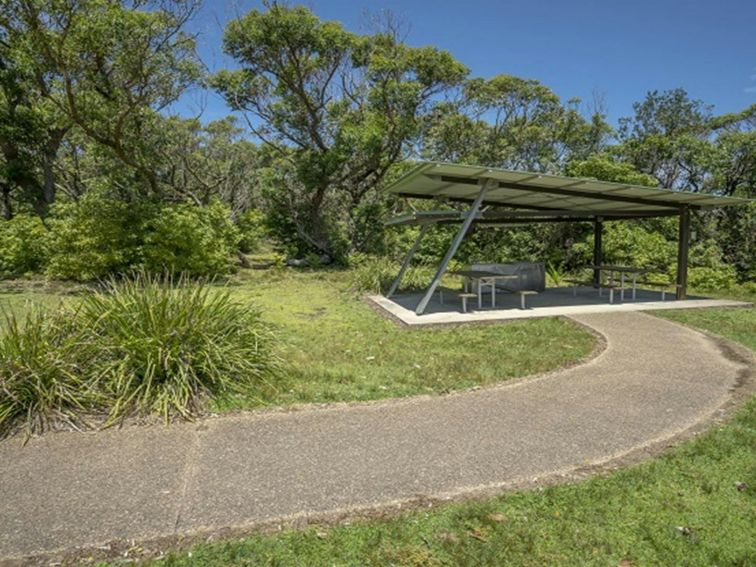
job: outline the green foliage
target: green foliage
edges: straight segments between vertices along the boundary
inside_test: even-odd
[[[235,302],[227,292],[181,278],[176,282],[169,276],[153,277],[141,273],[126,280],[110,279],[104,290],[88,295],[75,307],[63,307],[50,311],[31,309],[20,323],[13,314],[6,317],[0,341],[0,434],[23,423],[28,433],[43,431],[49,424],[62,422],[85,426],[88,417],[107,414],[110,422],[134,414],[158,414],[167,420],[174,417],[189,418],[201,413],[210,399],[231,395],[254,396],[272,376],[277,360],[272,351],[274,338],[260,311],[247,302]]]
[[[604,259],[606,263],[618,265],[633,265],[658,268],[662,271],[669,272],[675,264],[677,247],[676,242],[668,240],[660,230],[639,223],[627,222],[613,222],[605,224],[604,247]]]
[[[474,78],[464,83],[461,103],[439,105],[427,119],[423,134],[422,155],[430,159],[536,171],[559,171],[569,159],[581,159],[601,149],[610,130],[603,115],[596,113],[589,117],[582,116],[577,107],[580,100],[574,99],[563,103],[553,91],[536,80],[501,74],[488,79]]]
[[[600,180],[638,185],[643,185],[653,187],[657,185],[656,181],[652,176],[639,172],[632,164],[613,159],[609,156],[596,154],[591,156],[584,160],[571,161],[566,168],[566,174],[571,176],[587,178],[592,178]]]
[[[546,266],[546,275],[551,282],[554,286],[559,287],[567,276],[566,272],[560,269],[555,265],[549,261]]]
[[[145,220],[154,214],[154,208],[147,204],[129,203],[94,192],[85,195],[77,202],[56,203],[48,222],[50,229],[48,241],[49,259],[44,272],[50,278],[86,281],[101,278],[113,273],[123,273],[139,263],[142,227]]]
[[[51,423],[62,421],[72,423],[79,421],[79,414],[88,412],[100,399],[82,377],[82,367],[91,360],[93,353],[88,344],[77,340],[74,324],[68,312],[59,311],[47,312],[37,308],[31,308],[20,321],[14,314],[5,314],[0,335],[0,423],[0,435],[7,433],[22,422],[27,435],[47,429]]]
[[[238,216],[236,223],[239,233],[239,250],[245,253],[250,253],[257,250],[267,234],[267,228],[265,224],[265,216],[259,209],[249,209]]]
[[[359,292],[372,293],[386,293],[395,279],[399,271],[400,265],[387,257],[356,254],[350,257],[350,270],[349,275],[352,289]],[[427,288],[436,270],[429,266],[410,265],[404,275],[399,291],[414,291]]]
[[[227,273],[230,267],[230,258],[237,249],[240,236],[238,230],[231,220],[229,209],[218,201],[206,206],[200,207],[188,204],[167,205],[160,208],[155,216],[145,222],[144,233],[144,242],[141,248],[141,264],[148,272],[155,273],[164,272],[185,273],[194,276],[202,276]]]
[[[34,215],[20,214],[7,221],[0,221],[0,276],[20,276],[39,272],[43,265],[47,252],[47,231],[40,218]]]
[[[201,207],[184,203],[159,205],[148,201],[127,202],[98,193],[93,192],[85,194],[79,201],[56,204],[48,221],[50,229],[46,242],[48,256],[44,271],[50,278],[88,281],[105,277],[111,274],[127,273],[139,266],[152,273],[171,272],[183,272],[193,276],[217,275],[227,273],[239,240],[239,232],[232,221],[229,208],[217,201]]]
[[[733,266],[721,265],[717,267],[690,267],[688,271],[688,285],[695,289],[706,291],[726,290],[735,287],[737,274]]]
[[[711,237],[720,252],[720,259],[735,267],[738,273],[738,280],[742,282],[756,282],[756,202],[752,202],[746,205],[715,212],[708,216],[714,217],[715,224],[711,232]],[[756,196],[756,188],[753,195]]]

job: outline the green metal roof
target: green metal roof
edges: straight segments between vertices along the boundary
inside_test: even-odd
[[[386,189],[390,193],[413,198],[430,198],[442,200],[473,201],[479,193],[483,183],[491,179],[495,186],[488,190],[483,201],[484,205],[495,205],[509,208],[543,212],[545,216],[559,215],[564,212],[579,213],[587,217],[604,216],[662,216],[674,213],[684,205],[693,210],[703,210],[748,203],[748,199],[723,197],[707,194],[678,191],[627,184],[477,166],[432,162],[422,162]]]

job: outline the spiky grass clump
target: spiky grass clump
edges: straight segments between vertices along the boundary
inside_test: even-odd
[[[143,414],[156,413],[167,419],[176,414],[188,418],[198,414],[207,398],[237,393],[248,393],[268,378],[275,363],[271,354],[272,336],[258,309],[232,300],[227,292],[214,289],[204,283],[138,274],[130,279],[108,281],[104,290],[86,297],[77,312],[76,321],[98,353],[89,372],[100,377],[104,392],[111,401],[109,410],[111,420],[133,413]]]
[[[44,431],[52,424],[63,421],[72,424],[80,422],[81,416],[96,407],[100,400],[95,387],[97,376],[90,376],[88,380],[83,379],[82,365],[92,356],[90,345],[80,342],[69,314],[62,311],[47,312],[33,307],[21,321],[13,314],[5,314],[0,335],[0,434],[6,433],[20,423],[24,423],[27,436],[32,433]]]
[[[0,330],[0,436],[23,424],[28,434],[41,432],[54,423],[64,422],[75,427],[86,425],[89,417],[107,416],[106,425],[132,414],[160,414],[166,421],[175,416],[191,418],[201,413],[207,399],[233,394],[254,395],[256,387],[272,387],[268,381],[277,362],[272,352],[273,335],[256,308],[232,300],[228,293],[201,282],[138,274],[132,278],[106,281],[104,289],[85,297],[75,309],[65,307],[48,312],[33,308],[22,321],[8,314]]]

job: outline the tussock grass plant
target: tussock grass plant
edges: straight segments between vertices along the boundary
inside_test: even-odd
[[[227,292],[203,282],[168,276],[155,277],[140,273],[121,280],[111,279],[98,291],[86,296],[73,308],[69,306],[50,311],[32,308],[21,321],[15,315],[6,315],[0,336],[0,434],[8,433],[23,423],[28,434],[43,431],[54,421],[63,421],[75,427],[86,424],[87,416],[107,416],[106,425],[130,415],[159,414],[167,421],[173,417],[190,418],[202,412],[205,402],[211,398],[236,394],[254,396],[255,388],[264,385],[270,390],[270,379],[276,366],[276,359],[272,352],[274,337],[259,310],[248,303],[235,302]]]
[[[35,306],[21,318],[13,314],[4,314],[2,327],[4,331],[0,335],[0,436],[14,429],[20,423],[24,423],[25,435],[43,431],[54,423],[63,421],[77,427],[81,422],[81,415],[90,412],[100,401],[100,395],[96,392],[97,376],[92,374],[85,379],[84,365],[93,355],[90,344],[81,341],[69,312],[47,311]]]
[[[92,366],[112,401],[110,411],[112,420],[134,412],[139,414],[158,413],[166,419],[175,413],[187,418],[199,413],[205,398],[229,394],[248,393],[255,385],[267,380],[275,364],[270,352],[273,338],[270,329],[262,320],[260,311],[251,305],[232,300],[226,291],[215,289],[203,282],[193,282],[181,277],[175,283],[171,276],[155,277],[139,273],[132,278],[108,281],[104,290],[85,297],[77,313],[77,322],[95,346],[99,356]]]

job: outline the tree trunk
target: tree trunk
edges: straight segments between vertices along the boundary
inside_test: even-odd
[[[325,196],[327,187],[319,187],[315,192],[310,204],[309,219],[309,238],[310,242],[320,253],[332,255],[332,247],[327,232],[322,214],[322,206]]]
[[[11,199],[11,190],[10,185],[6,184],[2,184],[2,215],[5,220],[11,220],[13,217],[13,211]]]
[[[41,208],[45,214],[50,206],[55,202],[56,196],[54,165],[58,152],[60,146],[69,128],[59,128],[49,132],[49,137],[45,149],[43,157],[43,184],[41,198]]]

